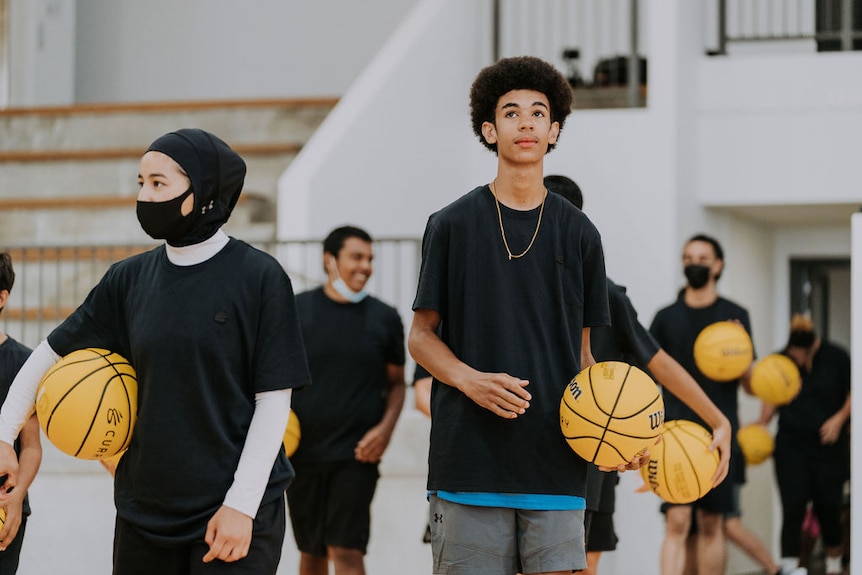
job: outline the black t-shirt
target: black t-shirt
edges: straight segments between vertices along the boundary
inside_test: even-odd
[[[729,420],[732,428],[731,449],[731,478],[738,483],[743,483],[745,478],[745,466],[736,438],[739,427],[738,404],[739,380],[717,382],[707,377],[695,365],[693,349],[696,338],[705,327],[718,321],[738,320],[750,335],[751,329],[748,311],[730,300],[719,297],[712,305],[702,308],[688,307],[681,294],[676,302],[660,310],[656,315],[650,328],[650,332],[663,349],[681,365],[699,384],[709,398]],[[708,425],[689,407],[667,389],[663,389],[666,421],[678,419],[690,420],[710,429]]]
[[[113,350],[130,360],[138,377],[138,417],[129,449],[121,459],[115,479],[115,499],[118,515],[160,544],[184,543],[204,537],[207,522],[221,505],[234,476],[254,410],[256,393],[305,386],[310,379],[290,280],[276,259],[234,238],[212,258],[194,266],[177,266],[169,262],[164,246],[114,264],[87,297],[83,304],[47,337],[52,348],[61,356],[86,346]],[[281,497],[294,473],[282,450],[274,463],[262,505]]]
[[[817,450],[822,449],[819,430],[823,423],[842,408],[851,389],[851,358],[845,350],[824,340],[813,359],[811,372],[801,368],[802,384],[799,394],[790,403],[780,407],[776,443],[787,443],[798,447],[800,451],[807,449]]]
[[[626,288],[608,279],[608,293],[611,321],[611,327],[597,327],[591,329],[591,348],[594,359],[598,362],[605,361],[623,361],[645,370],[647,365],[661,347],[656,340],[638,320],[636,311],[626,293]]]
[[[297,295],[297,306],[313,384],[293,394],[292,406],[300,423],[302,435],[298,449],[290,459],[297,469],[312,464],[352,460],[357,443],[368,430],[379,423],[384,414],[388,390],[387,365],[403,365],[405,360],[403,325],[396,309],[369,295],[358,303],[339,303],[329,298],[321,287]]]
[[[591,329],[590,340],[593,357],[597,362],[608,361],[623,361],[645,370],[647,365],[658,351],[660,347],[653,337],[638,320],[636,311],[626,293],[625,287],[619,285],[608,279],[607,283],[611,323],[611,327],[596,327]],[[615,502],[615,486],[618,481],[617,472],[603,472],[591,464],[588,474],[587,485],[587,510],[609,513],[614,512]]]
[[[426,378],[431,377],[430,373],[422,366],[416,363],[412,380],[413,385],[418,380]]]
[[[530,381],[531,404],[526,413],[513,420],[504,419],[479,406],[458,390],[435,380],[432,386],[432,416],[428,489],[434,490],[583,496],[586,463],[567,445],[560,430],[559,407],[564,388],[579,370],[582,328],[609,324],[606,278],[599,232],[583,213],[557,194],[547,194],[541,225],[532,248],[521,258],[509,260],[503,243],[494,197],[487,186],[480,186],[429,217],[423,240],[423,257],[414,309],[435,309],[442,317],[441,337],[459,359],[479,371],[502,372]],[[513,254],[520,254],[528,246],[536,228],[540,209],[521,212],[500,205],[506,238]]]
[[[31,353],[31,349],[10,337],[8,335],[7,338],[0,346],[0,406],[4,402],[8,394],[9,389],[16,375]],[[30,515],[31,511],[29,503],[29,494],[27,494],[23,502],[22,511],[25,516]],[[16,453],[20,453],[20,444],[17,438],[14,445]]]

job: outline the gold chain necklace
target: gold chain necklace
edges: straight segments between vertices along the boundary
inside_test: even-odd
[[[545,190],[538,218],[537,225],[528,246],[526,248],[521,254],[515,255],[512,253],[508,245],[502,220],[502,217],[499,202],[496,192],[496,180],[493,181],[489,187],[494,197],[502,238],[509,260],[521,258],[531,249],[539,231],[542,219],[545,202],[548,192]]]

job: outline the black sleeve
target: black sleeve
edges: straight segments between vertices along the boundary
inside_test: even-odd
[[[116,296],[123,288],[122,275],[119,271],[118,264],[114,264],[89,293],[85,300],[73,313],[48,335],[47,340],[53,351],[62,357],[76,350],[91,347],[107,349],[130,358],[129,340],[127,336],[125,312],[122,302],[123,298]]]
[[[414,374],[412,380],[413,383],[421,379],[431,377],[430,373],[423,367],[417,363],[415,367]]]
[[[613,331],[620,344],[620,348],[626,353],[634,357],[635,363],[644,369],[661,347],[655,339],[638,320],[637,313],[624,289],[609,282],[608,291],[611,302],[612,320]]]

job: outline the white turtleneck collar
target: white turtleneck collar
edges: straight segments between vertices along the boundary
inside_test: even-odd
[[[202,242],[188,246],[176,247],[166,243],[166,250],[169,261],[174,264],[180,266],[189,266],[201,263],[211,258],[227,245],[229,238],[220,228],[213,236]]]

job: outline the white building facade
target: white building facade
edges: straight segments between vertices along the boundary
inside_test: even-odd
[[[347,222],[367,228],[377,237],[420,237],[428,214],[494,176],[495,160],[471,135],[467,93],[476,73],[497,55],[516,55],[522,48],[512,37],[559,34],[547,15],[568,14],[576,23],[579,13],[564,0],[531,0],[526,4],[480,0],[257,1],[199,0],[133,2],[124,0],[0,0],[7,24],[0,49],[0,102],[10,107],[153,101],[338,96],[342,99],[280,179],[278,209],[279,239],[320,238],[333,227]],[[615,2],[623,12],[638,4],[638,48],[649,64],[647,105],[635,108],[575,110],[546,164],[546,173],[568,174],[584,188],[585,210],[602,233],[609,276],[626,287],[645,325],[657,310],[672,301],[683,282],[680,257],[684,239],[700,231],[717,237],[724,244],[727,269],[718,287],[722,294],[750,309],[757,352],[762,356],[784,345],[799,282],[811,281],[820,297],[814,306],[832,339],[852,350],[857,364],[862,358],[851,317],[851,216],[862,204],[858,154],[862,122],[862,51],[818,52],[814,40],[735,43],[719,56],[706,54],[715,48],[715,3],[685,0]],[[640,476],[627,474],[618,488],[617,526],[620,549],[602,559],[602,574],[657,573],[662,521],[655,496],[633,493]],[[763,536],[776,555],[780,515],[770,463],[749,470],[742,504],[745,522]],[[400,533],[376,534],[371,554],[415,553],[416,545],[398,545]],[[733,551],[728,573],[752,572],[757,566]],[[82,491],[102,498],[106,483],[95,477],[83,483]],[[756,401],[744,399],[741,422],[754,421],[760,410]],[[60,523],[64,510],[46,509],[35,499],[35,513]],[[25,559],[36,562],[36,514]],[[562,68],[559,43],[543,55]],[[410,416],[399,426],[422,430],[425,423]],[[821,270],[820,282],[797,278],[811,269]],[[855,548],[862,548],[862,522],[854,525]],[[860,467],[854,460],[856,493],[862,493]],[[421,517],[404,537],[419,538]],[[66,544],[60,534],[38,546]],[[111,550],[99,549],[101,566]],[[409,326],[409,308],[400,310]],[[110,512],[110,500],[99,503]]]

